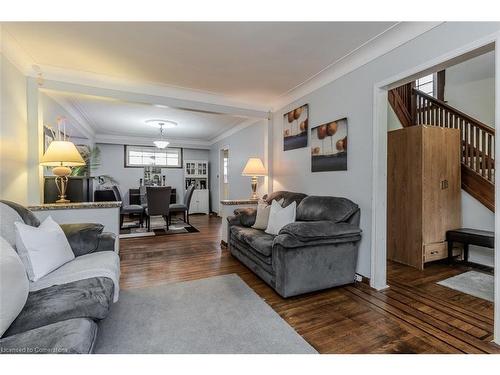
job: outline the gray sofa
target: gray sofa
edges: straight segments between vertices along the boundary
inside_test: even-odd
[[[228,217],[228,243],[230,252],[274,289],[283,297],[288,297],[354,282],[361,231],[359,227],[360,219],[360,209],[356,204],[345,198],[321,196],[308,196],[304,194],[282,191],[277,191],[263,198],[270,204],[274,200],[284,199],[282,206],[286,207],[294,201],[297,203],[296,222],[289,224],[282,228],[277,236],[268,234],[261,230],[252,228],[256,218],[256,208],[237,209],[234,216]]]
[[[99,224],[61,224],[76,258],[35,282],[28,281],[26,277],[17,281],[29,285],[29,293],[21,301],[19,313],[0,338],[0,353],[92,353],[97,335],[97,322],[107,316],[111,305],[118,295],[119,265],[119,257],[115,250],[115,235],[110,233],[103,233],[103,226]],[[15,203],[7,201],[0,201],[0,236],[7,241],[2,242],[2,254],[7,258],[6,254],[18,256],[12,250],[15,246],[15,237],[14,222],[18,220],[36,227],[41,223],[29,210]],[[7,284],[17,282],[5,275],[0,286],[2,300],[19,300],[18,296],[13,296]],[[8,306],[1,306],[2,319],[9,315]],[[57,282],[69,276],[71,281],[64,283]],[[84,275],[81,279],[71,274]],[[96,276],[107,272],[108,276]],[[95,273],[95,277],[85,277]],[[68,269],[64,275],[64,267]],[[18,277],[24,276],[18,273]]]

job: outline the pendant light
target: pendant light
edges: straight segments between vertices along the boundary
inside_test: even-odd
[[[164,124],[160,124],[160,139],[156,140],[153,142],[156,147],[160,149],[162,149],[166,148],[169,144],[169,142],[168,141],[164,139],[163,130],[163,128]]]

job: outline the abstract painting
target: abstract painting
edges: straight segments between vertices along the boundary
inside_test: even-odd
[[[308,139],[308,105],[306,104],[283,115],[283,137],[284,151],[307,147]]]
[[[312,172],[336,171],[347,170],[347,118],[337,120],[320,125],[311,130],[311,148]]]

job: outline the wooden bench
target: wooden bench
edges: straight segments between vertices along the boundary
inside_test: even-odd
[[[453,243],[458,242],[463,244],[464,252],[464,262],[468,263],[469,253],[469,245],[473,245],[491,248],[494,249],[494,232],[467,228],[461,228],[454,230],[450,230],[446,232],[446,239],[448,242],[448,261],[451,263],[453,260]]]

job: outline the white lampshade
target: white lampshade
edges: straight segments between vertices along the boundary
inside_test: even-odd
[[[46,166],[81,166],[86,164],[78,151],[76,147],[72,142],[66,141],[59,141],[55,140],[50,143],[48,148],[42,158],[40,164]]]
[[[267,176],[267,172],[260,158],[249,158],[244,169],[242,173],[243,176]]]

